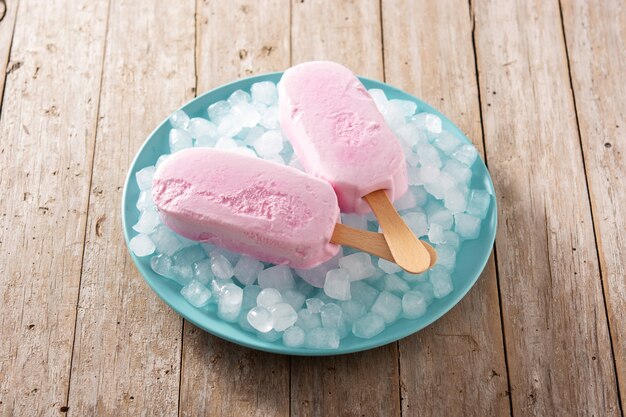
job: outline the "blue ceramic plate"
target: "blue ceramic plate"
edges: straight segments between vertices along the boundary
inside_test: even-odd
[[[243,330],[236,324],[224,322],[214,314],[193,307],[179,294],[180,288],[174,281],[160,277],[150,269],[149,257],[138,258],[131,253],[131,257],[145,280],[164,302],[186,319],[210,333],[235,343],[255,349],[283,354],[314,356],[343,354],[371,349],[397,340],[419,331],[441,317],[460,301],[475,283],[485,266],[492,249],[496,233],[497,217],[495,191],[485,164],[479,158],[473,166],[472,188],[487,189],[492,195],[492,202],[487,218],[483,221],[479,239],[464,242],[457,256],[457,266],[452,276],[454,287],[453,292],[444,298],[434,300],[424,316],[414,320],[401,319],[389,326],[380,334],[370,339],[360,339],[351,335],[341,341],[340,347],[335,350],[326,350],[302,348],[290,348],[283,345],[281,340],[274,342],[266,342]],[[135,206],[139,192],[135,179],[135,173],[144,167],[155,164],[159,156],[169,152],[168,138],[170,127],[167,117],[150,135],[137,154],[130,168],[123,192],[122,211],[123,226],[126,243],[137,233],[131,227],[137,222],[139,214]],[[206,110],[209,105],[219,100],[227,99],[232,92],[241,89],[248,91],[253,83],[267,80],[278,83],[282,75],[282,71],[243,79],[217,88],[202,95],[181,107],[191,117],[206,117]],[[444,127],[466,143],[471,143],[462,132],[447,118],[428,104],[396,88],[374,80],[359,78],[367,89],[376,88],[382,89],[388,98],[414,101],[417,105],[417,112],[424,111],[438,115],[442,119]]]

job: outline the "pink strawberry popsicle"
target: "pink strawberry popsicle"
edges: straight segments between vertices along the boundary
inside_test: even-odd
[[[361,83],[349,69],[332,62],[317,61],[296,65],[285,72],[279,84],[279,106],[281,127],[293,145],[294,150],[306,171],[315,176],[330,182],[336,192],[341,210],[345,212],[367,213],[371,208],[362,197],[377,190],[385,190],[391,202],[403,195],[407,191],[408,181],[403,150],[370,96]]]
[[[225,151],[206,148],[184,150],[173,154],[158,167],[153,183],[153,198],[164,221],[170,228],[189,239],[216,244],[231,250],[244,253],[264,261],[300,268],[311,268],[333,257],[339,250],[339,246],[330,242],[336,225],[339,220],[339,209],[335,193],[329,184],[290,167]]]

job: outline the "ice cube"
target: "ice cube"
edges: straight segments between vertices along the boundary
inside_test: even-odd
[[[243,298],[243,290],[235,284],[226,284],[222,290],[218,302],[218,317],[223,320],[229,322],[236,322],[239,316],[241,309]]]
[[[324,304],[325,303],[321,300],[317,298],[310,298],[306,300],[306,302],[307,310],[314,314],[320,312],[321,308]]]
[[[257,332],[257,336],[262,340],[269,342],[273,342],[278,340],[282,338],[282,332],[277,332],[276,330],[272,329],[270,331],[265,333],[259,332]]]
[[[131,239],[129,245],[131,250],[136,256],[141,257],[147,256],[153,253],[156,249],[155,245],[148,235],[143,234],[139,234]]]
[[[292,306],[296,311],[300,309],[303,305],[305,301],[305,295],[296,290],[297,289],[288,288],[281,291],[281,294],[284,301]]]
[[[402,276],[404,280],[408,283],[424,282],[428,281],[428,272],[424,272],[420,274],[412,274],[408,272],[404,271]]]
[[[427,309],[428,305],[428,301],[426,296],[422,293],[418,291],[410,291],[405,293],[402,299],[402,312],[403,316],[410,319],[414,319],[420,317],[424,315]]]
[[[212,271],[215,276],[220,279],[227,279],[231,278],[234,274],[233,268],[231,264],[225,256],[221,254],[216,254],[211,257],[211,263]]]
[[[478,218],[465,213],[458,213],[454,215],[455,227],[455,231],[461,238],[470,240],[478,238],[480,233],[481,225],[481,220]]]
[[[433,114],[422,112],[424,113],[419,113],[412,117],[412,120],[419,126],[431,134],[436,135],[440,134],[442,131],[442,123],[441,119],[437,116]]]
[[[436,245],[437,257],[437,262],[436,264],[444,267],[450,271],[454,270],[456,262],[456,252],[453,248],[446,245]]]
[[[157,255],[151,258],[150,263],[152,270],[158,274],[167,278],[173,279],[174,277],[172,269],[173,265],[173,262],[169,256],[162,254]]]
[[[335,328],[339,329],[344,324],[343,319],[343,311],[337,304],[333,303],[329,303],[324,305],[321,309],[320,314],[323,327],[330,328]]]
[[[438,137],[434,139],[433,144],[443,152],[448,155],[451,155],[462,143],[460,139],[458,139],[455,135],[450,132],[446,131],[442,131]]]
[[[295,310],[291,305],[287,303],[281,302],[268,307],[268,311],[271,313],[273,325],[274,330],[279,331],[283,331],[288,328],[295,324],[298,318],[298,315]]]
[[[374,101],[379,111],[384,108],[387,102],[388,101],[384,92],[380,89],[369,89],[368,92]]]
[[[441,161],[438,150],[428,143],[424,141],[425,142],[419,142],[416,147],[416,153],[419,158],[419,161],[422,167],[431,166],[437,168],[441,168]]]
[[[266,131],[266,130],[261,127],[256,126],[256,127],[251,128],[247,133],[245,138],[244,141],[248,146],[253,146],[255,141],[263,135]]]
[[[454,249],[455,251],[459,249],[461,241],[460,240],[459,235],[452,231],[444,231],[444,244]]]
[[[434,244],[438,244],[443,243],[445,238],[444,235],[444,230],[441,224],[434,223],[430,225],[428,234],[428,238],[430,242]]]
[[[172,270],[173,279],[181,285],[184,286],[191,282],[193,279],[193,268],[189,265],[173,265]]]
[[[444,195],[444,206],[453,214],[462,212],[465,210],[467,203],[466,199],[463,193],[456,187],[452,187],[446,191]]]
[[[282,135],[280,131],[274,130],[270,130],[261,135],[253,144],[256,152],[262,157],[267,157],[278,154],[283,148],[283,142]]]
[[[157,168],[172,154],[162,154],[157,160],[155,167]]]
[[[151,189],[147,189],[149,190],[144,190],[140,192],[137,203],[136,202],[136,207],[139,211],[150,210],[156,210],[155,204],[152,198],[152,194]]]
[[[415,197],[409,188],[406,193],[400,198],[396,200],[393,204],[397,211],[401,211],[405,210],[410,209],[416,206],[416,201]]]
[[[268,309],[262,306],[258,306],[251,309],[247,314],[247,320],[250,325],[256,330],[262,333],[266,333],[273,329],[273,325],[272,316]]]
[[[437,199],[442,199],[445,197],[445,193],[451,188],[454,187],[455,183],[454,179],[445,173],[440,173],[436,181],[430,183],[426,183],[424,186],[427,192]]]
[[[180,129],[171,129],[169,133],[169,142],[171,154],[184,149],[192,147],[193,143],[192,137],[187,131]]]
[[[230,111],[230,104],[225,100],[220,100],[210,105],[207,112],[212,122],[219,125],[222,120]]]
[[[276,86],[273,82],[267,81],[255,83],[251,86],[251,90],[252,100],[268,105],[268,106],[274,104],[278,101],[278,95]]]
[[[175,264],[180,265],[187,265],[192,266],[192,264],[196,262],[206,258],[206,254],[199,245],[195,245],[183,249],[175,254],[172,258]]]
[[[236,141],[229,137],[220,137],[217,141],[215,145],[216,150],[217,149],[224,150],[234,150],[238,148],[238,145]]]
[[[157,226],[161,224],[161,219],[159,213],[151,210],[147,210],[142,213],[137,223],[133,227],[134,230],[140,233],[149,234],[153,232]]]
[[[401,311],[401,299],[398,297],[387,291],[382,291],[378,296],[371,309],[371,312],[375,313],[382,317],[386,324],[390,324],[397,319]]]
[[[422,133],[417,125],[413,123],[406,123],[398,126],[394,132],[409,148],[417,144],[422,138]]]
[[[359,338],[368,339],[373,337],[379,334],[384,330],[385,326],[385,322],[383,318],[379,315],[372,312],[369,312],[354,322],[352,328],[352,332],[355,336]]]
[[[217,278],[216,278],[211,281],[210,286],[212,292],[214,296],[214,297],[219,298],[226,290],[228,285],[233,283],[232,279],[228,279],[224,280]]]
[[[316,328],[310,330],[307,334],[305,339],[305,343],[308,348],[317,349],[338,349],[340,342],[340,338],[338,330],[333,328]]]
[[[211,292],[197,280],[193,280],[182,288],[180,292],[183,297],[192,305],[198,308],[200,308],[206,305],[211,297]]]
[[[430,304],[434,298],[433,287],[429,280],[428,282],[421,282],[414,285],[413,290],[413,291],[417,291],[421,293],[426,297],[427,303],[428,304]]]
[[[246,102],[244,103],[239,103],[233,106],[231,110],[232,114],[236,116],[240,121],[244,128],[249,128],[253,127],[257,125],[261,118],[261,114],[257,111],[255,107],[250,104]]]
[[[323,326],[321,323],[320,313],[313,313],[307,309],[303,309],[298,312],[298,319],[296,325],[302,328],[306,331]]]
[[[183,245],[173,232],[166,226],[162,224],[155,229],[150,236],[156,247],[157,252],[166,254],[167,256],[171,256],[183,248]]]
[[[263,114],[260,121],[260,125],[268,129],[277,129],[280,127],[279,122],[279,111],[277,105],[273,105],[269,107]]]
[[[303,329],[297,326],[293,326],[285,330],[282,336],[283,344],[288,347],[296,348],[300,347],[304,345],[306,335]]]
[[[397,99],[392,99],[388,101],[393,104],[398,110],[402,112],[403,116],[409,117],[414,115],[417,108],[417,104],[413,101]]]
[[[296,169],[301,171],[305,171],[298,158],[297,159],[297,155],[294,154],[291,159],[289,163],[289,166]]]
[[[211,263],[209,259],[204,259],[197,261],[192,265],[193,273],[194,278],[204,285],[208,285],[214,277],[211,268]]]
[[[257,300],[258,296],[262,290],[258,285],[248,285],[243,288],[242,310],[249,310],[257,305]]]
[[[435,202],[432,202],[426,205],[426,212],[428,219],[429,225],[436,224],[440,224],[445,231],[451,228],[454,220],[452,213],[447,209],[440,204]]]
[[[379,268],[383,270],[384,272],[388,274],[392,274],[401,271],[401,269],[398,265],[394,263],[381,258],[380,258],[378,262],[378,264]]]
[[[340,305],[343,315],[344,320],[347,324],[351,326],[356,320],[365,315],[367,311],[364,305],[358,301],[354,300],[349,300],[347,301],[341,301]]]
[[[363,230],[367,230],[367,220],[365,216],[357,214],[349,213],[342,213],[341,216],[342,222],[344,225]]]
[[[457,184],[466,184],[470,181],[472,174],[471,170],[465,165],[454,159],[449,159],[445,164],[442,170],[453,178]]]
[[[301,279],[297,279],[295,280],[296,282],[295,289],[306,297],[310,297],[311,294],[316,288],[312,286],[308,283],[305,281]]]
[[[350,281],[357,281],[371,276],[375,273],[376,269],[372,264],[370,255],[362,252],[358,252],[347,256],[341,257],[338,262],[340,268],[346,270],[349,274]]]
[[[295,269],[296,273],[305,281],[311,285],[318,288],[323,288],[326,277],[327,272],[338,267],[338,261],[343,255],[343,251],[340,249],[338,253],[334,257],[327,261],[313,268],[307,269]]]
[[[148,166],[136,172],[135,176],[139,189],[143,191],[146,190],[150,190],[152,186],[152,181],[156,170],[155,166]]]
[[[478,155],[476,148],[473,145],[467,144],[461,146],[453,152],[453,157],[457,160],[468,166],[472,166],[476,160]]]
[[[259,261],[249,256],[243,255],[239,260],[235,266],[233,272],[235,277],[241,284],[245,285],[249,285],[255,282],[257,278],[260,271],[263,270],[263,264]]]
[[[434,297],[437,298],[442,298],[446,296],[451,293],[453,289],[453,285],[451,280],[450,273],[447,269],[439,265],[435,265],[434,267],[429,270],[429,280],[431,285],[432,285]]]
[[[243,126],[242,126],[241,122],[237,116],[231,113],[229,113],[222,118],[217,127],[218,135],[220,136],[233,137],[237,135],[241,130]]]
[[[420,212],[411,212],[405,214],[401,216],[407,225],[413,232],[416,236],[421,237],[425,236],[428,232],[428,225],[427,218],[425,214]]]
[[[217,126],[213,123],[203,118],[197,117],[190,120],[188,129],[187,129],[191,136],[195,139],[197,139],[204,136],[213,138],[217,137]]]
[[[236,264],[240,258],[240,254],[235,252],[230,251],[224,248],[217,246],[213,246],[209,244],[202,244],[202,246],[205,251],[210,257],[214,257],[218,255],[223,255],[231,264]]]
[[[292,288],[295,286],[295,282],[289,267],[284,265],[278,265],[266,269],[259,272],[258,277],[258,284],[263,288],[275,288],[281,290],[287,288]]]
[[[257,305],[265,307],[269,307],[273,305],[277,304],[283,301],[281,293],[277,289],[273,288],[265,288],[260,291],[257,297],[256,301]]]
[[[228,102],[231,107],[244,103],[249,103],[251,100],[250,94],[242,90],[237,90],[231,94],[228,99]]]
[[[351,299],[359,302],[363,304],[367,310],[373,305],[380,292],[370,285],[362,281],[351,282]]]
[[[386,291],[400,296],[411,289],[407,282],[395,274],[388,274],[383,277],[384,287],[385,292]]]
[[[178,110],[170,115],[169,120],[170,123],[173,128],[182,129],[187,129],[190,119],[188,115],[182,110]]]
[[[247,319],[247,314],[249,313],[250,309],[246,309],[242,307],[242,309],[240,313],[238,318],[237,323],[241,328],[243,330],[252,333],[256,333],[256,329],[253,328],[250,324]]]
[[[425,184],[429,184],[433,183],[437,181],[440,175],[440,171],[438,167],[433,165],[426,165],[418,169],[418,174],[421,181]]]
[[[491,199],[491,195],[487,191],[481,190],[472,190],[470,195],[469,202],[466,209],[467,213],[483,220],[486,216],[490,205]]]
[[[216,144],[218,139],[217,136],[202,136],[197,139],[196,138],[195,147],[214,147]]]
[[[331,270],[327,273],[323,291],[331,298],[339,300],[350,300],[350,277],[348,272],[345,269],[339,268]]]

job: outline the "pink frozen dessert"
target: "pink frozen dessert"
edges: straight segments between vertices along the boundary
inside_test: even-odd
[[[315,176],[330,182],[336,192],[341,210],[345,212],[366,213],[370,211],[368,204],[362,197],[374,191],[384,189],[391,201],[402,196],[407,191],[408,181],[403,150],[370,95],[352,72],[341,65],[331,62],[316,61],[296,65],[285,72],[279,83],[279,106],[281,127],[293,145],[294,150],[306,171]]]
[[[216,244],[231,250],[243,253],[264,261],[299,268],[311,268],[331,258],[338,253],[340,246],[330,243],[335,225],[339,220],[339,209],[335,193],[329,184],[293,168],[231,152],[206,148],[185,149],[172,155],[157,168],[153,184],[153,198],[164,221],[170,228],[189,239]]]

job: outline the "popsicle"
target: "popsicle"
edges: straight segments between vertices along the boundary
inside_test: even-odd
[[[291,142],[295,152],[307,172],[330,183],[336,192],[341,210],[345,212],[367,213],[371,207],[380,223],[391,251],[398,264],[409,265],[419,272],[425,271],[431,262],[429,252],[417,239],[396,212],[391,202],[405,193],[408,187],[407,173],[403,150],[366,89],[349,69],[332,62],[316,61],[296,65],[284,73],[279,84],[279,106],[281,127]]]
[[[207,148],[194,148],[177,152],[164,161],[158,168],[153,181],[153,198],[164,222],[173,230],[189,239],[216,244],[233,251],[244,253],[264,261],[300,268],[311,268],[333,257],[342,243],[394,262],[393,257],[382,234],[353,229],[337,223],[340,218],[336,195],[328,183],[290,167],[230,152]]]

